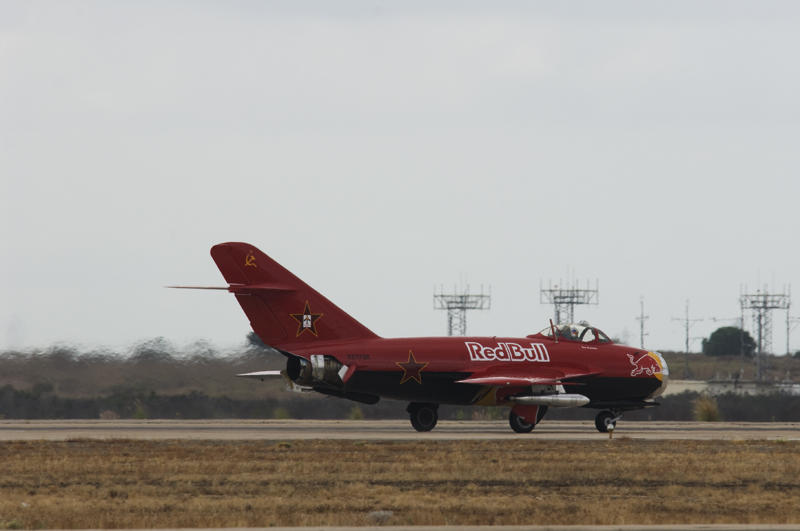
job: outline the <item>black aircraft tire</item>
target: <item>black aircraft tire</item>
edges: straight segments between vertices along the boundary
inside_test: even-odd
[[[616,426],[615,415],[610,411],[602,411],[598,413],[595,419],[595,424],[598,431],[602,433],[608,433],[609,429],[608,430],[609,425]]]
[[[534,429],[535,425],[534,423],[528,423],[521,417],[512,411],[511,411],[509,415],[509,423],[513,431],[517,433],[530,433]]]
[[[432,430],[436,426],[438,419],[438,413],[437,408],[431,405],[424,404],[409,410],[411,424],[417,432],[427,432]]]

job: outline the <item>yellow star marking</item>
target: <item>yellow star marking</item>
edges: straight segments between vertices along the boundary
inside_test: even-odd
[[[403,369],[403,375],[400,382],[402,384],[410,380],[414,380],[419,384],[421,384],[421,372],[430,362],[418,363],[414,357],[413,352],[409,350],[408,362],[396,362],[396,365]]]

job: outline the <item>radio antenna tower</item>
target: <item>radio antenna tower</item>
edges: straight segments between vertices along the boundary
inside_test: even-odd
[[[761,380],[763,376],[763,354],[772,352],[772,310],[787,310],[787,332],[788,330],[789,314],[791,303],[790,291],[785,288],[783,293],[768,293],[765,285],[764,291],[758,290],[754,293],[746,293],[747,289],[740,296],[740,303],[742,310],[750,310],[753,318],[753,323],[757,334],[756,371],[756,380]]]
[[[447,310],[448,336],[466,336],[467,331],[466,310],[486,310],[490,309],[491,301],[491,288],[489,288],[489,294],[484,294],[482,285],[480,294],[470,294],[468,285],[461,294],[455,288],[453,293],[447,294],[443,293],[441,287],[439,293],[434,292],[434,309],[443,310]]]
[[[540,304],[554,304],[554,320],[555,324],[574,323],[574,307],[577,305],[599,305],[599,296],[598,281],[596,280],[593,289],[587,280],[586,289],[580,289],[577,285],[567,286],[549,283],[547,288],[543,288],[540,281]]]
[[[636,318],[640,323],[640,348],[644,349],[644,337],[647,335],[644,330],[644,325],[645,321],[649,319],[649,316],[644,315],[644,306],[643,297],[640,297],[640,315]]]
[[[698,318],[690,319],[689,314],[689,301],[687,298],[685,308],[685,317],[681,318],[672,318],[673,321],[680,321],[684,323],[685,333],[685,357],[684,378],[688,379],[691,378],[691,372],[689,367],[688,358],[689,353],[690,331],[692,325],[703,320],[702,318]]]

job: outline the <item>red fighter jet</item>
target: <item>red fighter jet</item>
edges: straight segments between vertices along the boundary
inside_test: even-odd
[[[599,409],[595,422],[598,431],[606,432],[614,428],[622,412],[657,405],[652,399],[663,392],[668,382],[668,367],[660,354],[613,343],[604,332],[585,323],[566,325],[550,325],[538,334],[511,338],[487,337],[381,338],[255,247],[245,243],[222,243],[211,248],[211,255],[229,285],[221,288],[234,294],[259,338],[288,358],[285,371],[263,371],[239,375],[261,379],[282,373],[295,388],[310,389],[324,394],[374,405],[382,397],[410,402],[407,408],[413,428],[421,432],[433,430],[438,420],[438,404],[498,406],[510,406],[509,423],[514,432],[529,433],[544,416],[549,407],[585,407]]]

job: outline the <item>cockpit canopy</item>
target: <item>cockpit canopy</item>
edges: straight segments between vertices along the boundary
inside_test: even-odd
[[[586,343],[596,342],[603,343],[612,343],[611,339],[602,331],[590,325],[587,322],[583,321],[579,323],[564,324],[549,326],[538,333],[544,336],[552,338],[554,329],[557,336],[558,340],[562,340]]]

